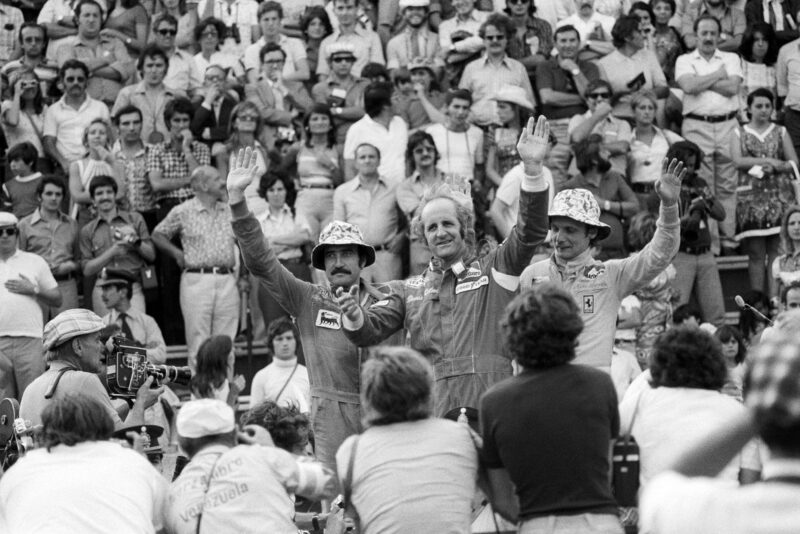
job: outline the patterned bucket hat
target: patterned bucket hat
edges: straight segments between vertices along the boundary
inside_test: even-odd
[[[757,419],[763,422],[769,421],[782,426],[792,426],[800,423],[800,340],[796,333],[783,333],[777,338],[762,342],[751,353],[751,364],[745,379],[745,404],[753,410]]]
[[[593,227],[598,229],[598,240],[603,240],[609,236],[611,229],[607,224],[600,222],[599,218],[601,211],[599,205],[591,192],[585,189],[577,188],[573,189],[567,189],[560,192],[553,199],[548,215],[550,217],[566,217]]]
[[[358,227],[352,224],[341,221],[333,221],[327,225],[320,235],[319,241],[312,251],[312,266],[317,269],[324,270],[324,256],[326,247],[330,245],[355,245],[366,255],[366,262],[365,267],[373,264],[375,260],[375,251],[373,247],[365,243],[361,232]]]

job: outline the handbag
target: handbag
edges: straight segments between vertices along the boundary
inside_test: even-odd
[[[624,507],[637,507],[638,493],[640,482],[640,455],[639,447],[631,433],[639,407],[641,395],[636,404],[628,432],[624,435],[617,438],[613,446],[612,459],[612,492],[619,506]]]

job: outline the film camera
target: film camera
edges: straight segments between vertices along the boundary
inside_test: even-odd
[[[180,385],[188,385],[191,378],[191,372],[189,367],[179,367],[167,365],[158,365],[150,363],[147,358],[146,347],[137,342],[121,336],[113,336],[112,341],[113,347],[107,361],[109,368],[107,379],[108,389],[112,396],[128,398],[135,398],[138,389],[142,386],[149,375],[154,377],[152,387],[157,387],[164,383],[174,383]]]

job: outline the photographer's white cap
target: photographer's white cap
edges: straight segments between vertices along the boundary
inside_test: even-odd
[[[177,418],[176,426],[179,437],[188,438],[201,438],[207,436],[231,432],[235,426],[235,417],[233,409],[225,402],[215,399],[201,399],[188,402],[180,408]]]

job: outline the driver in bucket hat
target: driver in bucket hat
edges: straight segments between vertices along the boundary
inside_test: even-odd
[[[626,258],[601,262],[592,256],[593,245],[609,236],[612,228],[600,221],[600,208],[591,191],[579,188],[562,190],[554,198],[549,209],[550,239],[554,251],[550,258],[532,264],[522,273],[521,282],[523,289],[542,283],[553,283],[572,294],[581,312],[585,327],[578,339],[575,363],[593,366],[610,372],[611,361],[617,315],[621,299],[645,286],[667,267],[678,250],[680,235],[678,204],[681,181],[685,175],[684,165],[676,160],[669,162],[664,160],[662,175],[655,188],[660,200],[660,209],[656,231],[652,239],[641,251]]]

